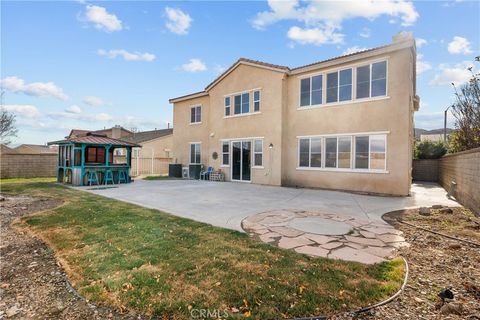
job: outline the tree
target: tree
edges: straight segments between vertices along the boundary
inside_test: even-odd
[[[424,140],[426,141],[422,141],[415,146],[415,159],[436,159],[440,158],[447,153],[447,148],[445,144],[441,141],[433,142],[429,140]]]
[[[6,144],[10,144],[11,142],[10,138],[16,137],[18,131],[15,126],[16,119],[14,114],[7,111],[3,108],[1,108],[0,125],[0,139],[2,143]]]
[[[467,69],[471,72],[472,76],[468,83],[461,86],[459,91],[453,83],[452,84],[454,88],[456,100],[452,107],[452,113],[455,118],[455,125],[456,129],[452,145],[448,147],[450,151],[457,152],[480,147],[480,73],[475,74],[472,70],[472,66]],[[474,59],[478,62],[480,61],[480,56],[478,56]]]

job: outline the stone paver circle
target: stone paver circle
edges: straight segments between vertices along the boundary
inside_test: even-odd
[[[314,256],[360,262],[368,264],[381,262],[392,257],[393,251],[403,246],[408,246],[400,231],[385,223],[377,223],[364,219],[328,212],[307,211],[291,209],[283,209],[254,214],[242,220],[242,228],[248,233],[267,243],[273,244],[285,249],[292,249],[300,253]]]

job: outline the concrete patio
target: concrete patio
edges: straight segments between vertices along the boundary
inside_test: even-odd
[[[401,209],[435,205],[458,206],[458,203],[447,198],[445,190],[436,184],[413,184],[410,197],[389,197],[364,195],[335,191],[289,188],[240,183],[199,181],[193,180],[164,180],[152,181],[138,180],[131,184],[126,184],[109,188],[85,187],[77,188],[86,191],[150,208],[158,209],[175,215],[211,224],[217,226],[242,231],[241,223],[245,218],[258,213],[276,210],[287,209],[319,211],[365,220],[375,223],[384,223],[381,218],[384,213]]]

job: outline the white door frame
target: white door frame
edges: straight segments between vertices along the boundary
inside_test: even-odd
[[[252,164],[252,149],[253,141],[250,139],[236,139],[238,140],[234,140],[230,141],[230,146],[229,144],[230,152],[230,162],[231,164],[230,169],[230,173],[231,181],[237,182],[250,183],[251,183],[251,176],[252,170],[251,172]],[[242,180],[243,172],[243,148],[242,143],[245,142],[250,142],[250,180]],[[233,159],[233,144],[236,143],[240,143],[240,179],[238,180],[233,178],[233,170],[234,166]]]

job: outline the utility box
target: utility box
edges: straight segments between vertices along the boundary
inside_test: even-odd
[[[202,167],[202,165],[200,164],[190,164],[189,167],[189,175],[191,179],[196,179],[196,180],[200,179],[200,174]]]
[[[182,165],[180,164],[169,164],[169,177],[180,178],[182,177]]]

